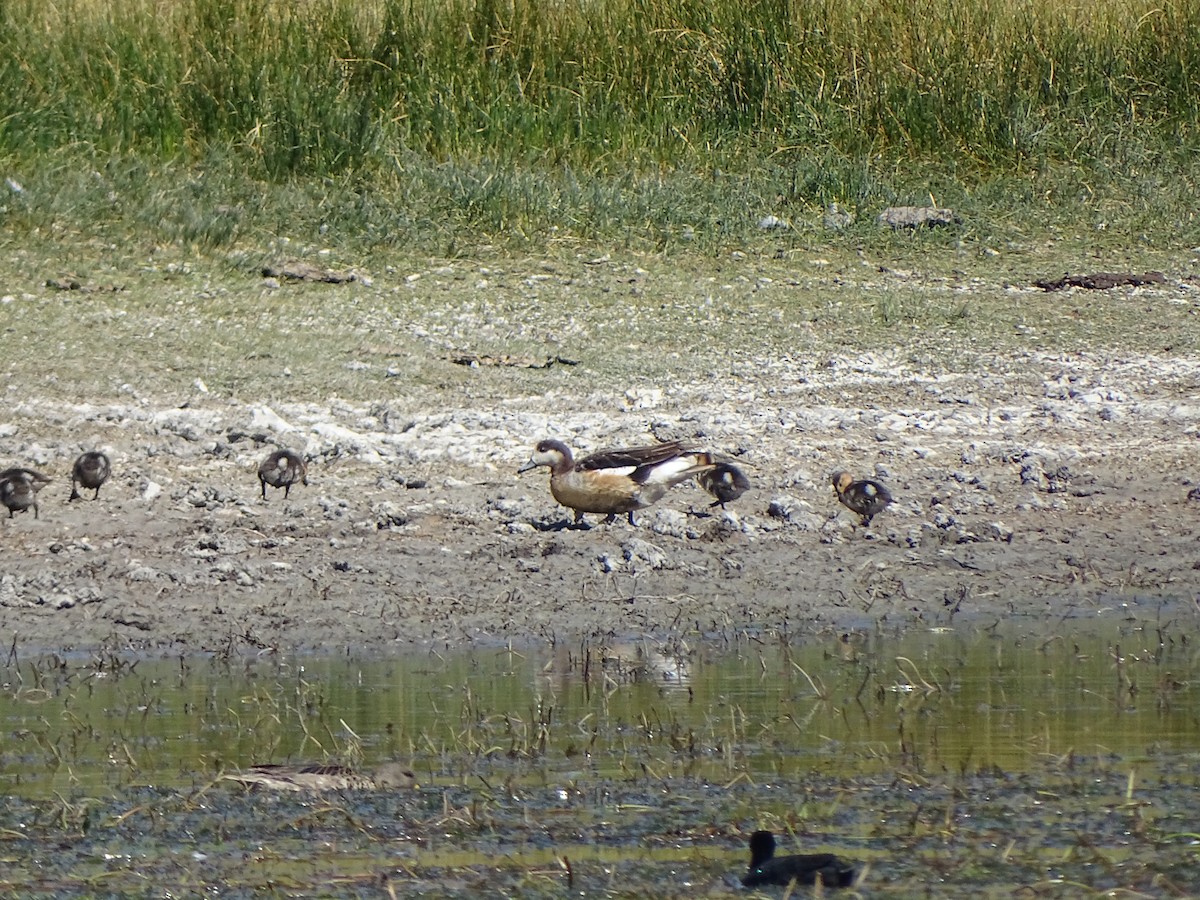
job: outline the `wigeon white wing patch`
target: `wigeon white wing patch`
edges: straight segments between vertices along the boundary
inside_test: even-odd
[[[668,460],[651,467],[644,473],[644,477],[640,479],[641,483],[671,483],[697,467],[694,458],[689,455]]]
[[[589,470],[601,473],[607,476],[632,476],[638,467],[634,466],[622,466],[618,467],[607,467],[600,469]]]

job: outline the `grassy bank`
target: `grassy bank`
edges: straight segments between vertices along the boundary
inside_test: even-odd
[[[1057,215],[1160,243],[1197,239],[1188,208],[1197,188],[1195,153],[1200,118],[1200,1],[1159,4],[1118,0],[1089,5],[1013,0],[886,0],[882,2],[603,0],[580,4],[486,0],[310,0],[301,4],[259,0],[13,1],[0,6],[0,164],[26,191],[7,205],[7,224],[44,224],[66,205],[77,221],[112,221],[166,238],[219,246],[247,233],[344,223],[368,245],[414,244],[451,255],[469,244],[570,239],[662,244],[685,232],[722,246],[751,232],[758,214],[789,212],[801,220],[834,201],[864,213],[891,202],[947,202],[968,210],[974,236],[983,242],[1019,239],[1030,227],[1054,230]]]
[[[217,144],[246,149],[268,173],[321,172],[388,160],[404,149],[444,157],[539,158],[589,167],[634,162],[693,163],[751,147],[787,154],[825,147],[849,156],[958,153],[983,162],[1109,154],[1112,140],[1142,128],[1160,128],[1163,142],[1194,139],[1200,108],[1200,3],[1106,2],[1086,5],[1015,0],[893,0],[828,3],[823,0],[595,0],[589,3],[483,0],[310,0],[301,4],[259,0],[117,1],[8,2],[0,33],[3,146],[11,152],[82,142],[103,150],[171,152]]]

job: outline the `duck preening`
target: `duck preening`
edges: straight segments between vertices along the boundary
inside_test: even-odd
[[[82,454],[75,460],[72,471],[72,489],[68,501],[82,499],[77,487],[81,485],[85,488],[94,490],[93,500],[97,499],[100,487],[106,482],[111,473],[111,462],[105,453],[98,451],[89,451]]]
[[[838,471],[832,477],[832,483],[838,499],[842,505],[860,515],[862,525],[868,526],[874,516],[883,511],[894,500],[887,488],[879,482],[871,480],[855,480],[848,472]]]
[[[259,466],[258,471],[262,495],[262,499],[266,500],[266,489],[267,485],[277,488],[283,488],[287,500],[292,485],[298,482],[307,486],[307,468],[303,457],[297,452],[285,449],[272,452]]]
[[[628,513],[630,525],[635,524],[633,512],[655,504],[675,485],[717,467],[712,455],[703,451],[694,451],[675,441],[639,447],[602,450],[576,461],[570,449],[561,441],[548,439],[539,442],[529,461],[517,471],[522,473],[541,466],[549,467],[551,492],[557,502],[575,511],[575,523],[581,522],[585,513],[605,513],[609,522],[619,513]]]
[[[806,854],[775,857],[776,842],[773,833],[763,830],[752,833],[749,843],[751,854],[749,869],[742,879],[742,884],[748,887],[772,885],[786,886],[794,882],[801,885],[815,885],[819,880],[824,887],[847,887],[853,883],[856,873],[853,867],[832,854]]]
[[[341,765],[301,765],[271,764],[254,766],[242,772],[224,774],[223,779],[236,781],[249,787],[283,791],[368,790],[416,787],[415,774],[400,763],[387,763],[372,771],[363,773]]]

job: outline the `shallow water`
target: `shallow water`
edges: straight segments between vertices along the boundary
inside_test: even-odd
[[[1115,619],[1050,635],[1002,627],[782,641],[745,637],[726,643],[586,642],[522,651],[427,652],[388,659],[265,658],[230,660],[7,661],[0,774],[7,796],[0,827],[16,841],[61,843],[65,834],[82,849],[120,835],[139,849],[132,855],[90,847],[79,858],[59,857],[49,887],[44,869],[11,876],[0,885],[63,892],[90,890],[99,866],[117,880],[166,865],[183,884],[264,885],[229,873],[218,847],[261,855],[271,884],[273,859],[296,881],[288,892],[374,893],[382,876],[415,888],[478,893],[481,882],[521,894],[561,888],[564,879],[608,891],[726,889],[745,865],[744,836],[759,826],[789,833],[783,846],[833,850],[869,864],[863,888],[904,894],[917,878],[929,890],[929,864],[949,866],[932,884],[973,890],[1075,882],[1094,890],[1200,882],[1191,824],[1200,771],[1200,706],[1196,704],[1197,655],[1185,628]],[[216,776],[258,762],[335,761],[366,767],[393,757],[409,762],[420,782],[416,790],[260,797]]]
[[[839,776],[887,771],[900,759],[909,764],[959,771],[988,766],[1023,772],[1041,754],[1200,751],[1200,726],[1193,697],[1198,657],[1186,635],[1111,626],[1072,635],[1023,635],[1013,630],[929,631],[900,638],[838,636],[788,645],[746,638],[724,646],[646,641],[587,643],[523,652],[494,649],[361,660],[310,658],[128,662],[120,668],[9,662],[0,715],[9,736],[0,773],[8,792],[41,797],[76,786],[93,790],[130,781],[180,787],[220,771],[266,761],[412,759],[425,781],[442,782],[448,756],[537,756],[545,766],[566,772],[583,756],[592,772],[615,778],[627,769],[631,754],[688,747],[691,774],[714,779],[818,771]]]

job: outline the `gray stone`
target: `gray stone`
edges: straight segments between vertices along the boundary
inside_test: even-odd
[[[952,209],[932,207],[913,207],[890,207],[883,210],[878,217],[879,224],[888,226],[894,229],[916,229],[922,227],[942,227],[961,224],[962,220]]]

